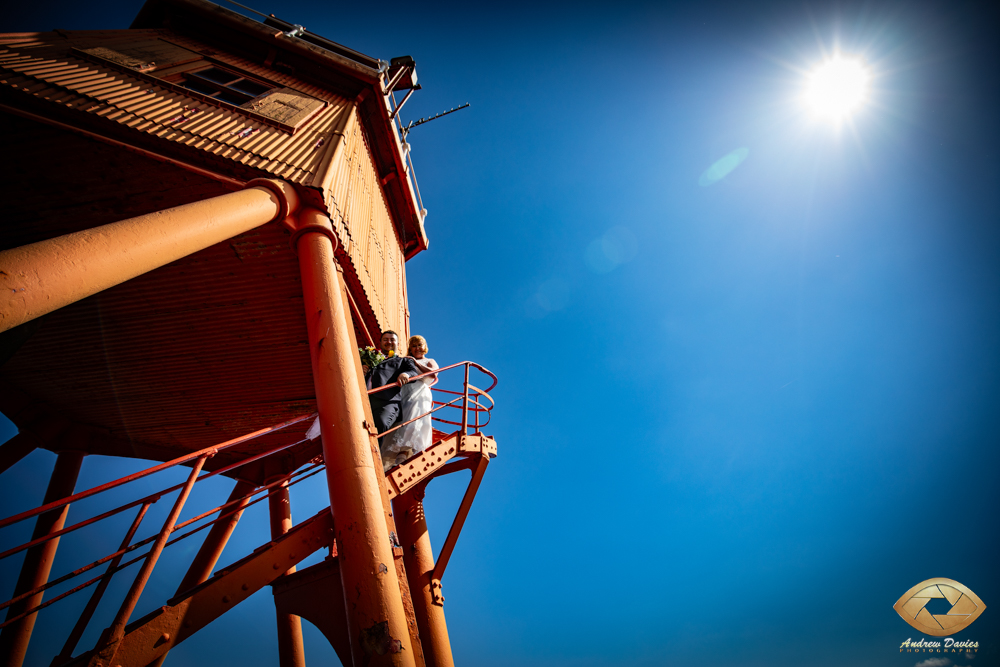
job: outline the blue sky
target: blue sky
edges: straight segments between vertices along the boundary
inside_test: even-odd
[[[413,5],[346,6],[292,1],[270,6],[253,5],[375,57],[414,56],[423,86],[402,113],[409,120],[471,101],[471,108],[413,130],[410,137],[432,245],[407,265],[413,332],[425,335],[438,362],[477,360],[500,376],[494,427],[501,454],[491,466],[443,583],[455,658],[463,665],[913,665],[932,656],[898,654],[902,640],[920,637],[891,608],[909,587],[931,577],[950,577],[972,588],[989,609],[959,637],[981,643],[976,658],[946,656],[956,665],[995,664],[1000,648],[997,518],[1000,361],[1000,189],[996,12],[988,3],[958,2]],[[176,664],[273,664],[276,658],[269,594],[259,594],[216,626],[226,639],[197,636],[171,654]],[[809,116],[800,103],[806,71],[836,49],[866,59],[873,76],[870,104],[839,129]],[[42,4],[15,8],[4,19],[4,31],[128,27],[139,3],[103,3],[100,8]],[[39,501],[54,455],[36,451],[0,490],[5,515]],[[440,546],[465,479],[442,481],[428,493],[433,539]],[[265,515],[249,513],[224,559],[234,560],[264,540]],[[323,485],[305,483],[293,495],[294,515],[302,519],[321,508]],[[81,487],[138,468],[130,462],[87,461]],[[705,186],[698,181],[712,164],[735,151],[745,158],[721,180]],[[315,631],[306,630],[309,662],[336,660]],[[183,566],[178,556],[155,583],[169,596]],[[228,494],[223,482],[205,500]]]

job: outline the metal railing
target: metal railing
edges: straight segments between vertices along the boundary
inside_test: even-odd
[[[470,412],[474,414],[473,432],[477,433],[490,422],[495,402],[488,392],[495,388],[498,382],[497,377],[489,370],[475,362],[463,361],[410,378],[407,383],[434,376],[436,384],[441,373],[458,368],[464,368],[464,378],[461,391],[430,387],[432,392],[457,396],[448,402],[432,400],[433,408],[429,411],[396,425],[379,435],[384,436],[412,423],[428,417],[439,423],[460,426],[462,436],[468,434]],[[481,372],[491,380],[491,384],[485,389],[480,389],[469,382],[470,372],[473,368]],[[448,407],[461,410],[460,421],[452,421],[439,416],[430,416]],[[376,387],[368,391],[369,396],[402,386],[398,382],[380,387]],[[480,397],[489,400],[489,406],[485,406],[479,401]],[[481,413],[485,413],[485,421],[480,421]]]
[[[106,564],[103,572],[50,599],[43,601],[4,620],[0,628],[13,624],[57,602],[92,586],[96,587],[57,658],[68,661],[83,635],[114,575],[140,561],[142,565],[104,640],[110,644],[121,638],[155,566],[164,549],[234,515],[259,502],[322,471],[325,465],[316,459],[299,469],[178,524],[178,519],[196,483],[279,453],[309,441],[304,438],[289,444],[282,444],[203,474],[202,469],[207,460],[219,453],[263,436],[315,418],[314,412],[174,459],[0,520],[1,529],[180,465],[191,465],[191,470],[185,482],[173,485],[1,552],[0,560],[112,517],[133,508],[138,509],[117,550],[85,565],[0,603],[1,611]],[[458,368],[464,369],[462,391],[431,387],[433,391],[456,397],[447,401],[434,401],[430,411],[389,429],[388,433],[421,419],[430,417],[438,423],[459,426],[463,435],[472,427],[477,434],[489,421],[494,403],[488,392],[497,385],[497,377],[479,364],[465,361],[414,377],[409,381],[417,381]],[[133,541],[149,509],[163,497],[175,491],[179,493],[164,523],[156,534],[138,541]],[[472,369],[482,372],[492,381],[486,390],[469,383],[469,378]],[[461,410],[460,422],[431,415],[447,408]],[[126,555],[151,544],[147,552],[123,562]],[[372,395],[401,385],[394,384],[369,390]],[[176,533],[213,515],[219,515],[181,534]],[[485,405],[480,399],[488,399],[489,405]]]
[[[57,658],[69,659],[93,616],[114,574],[140,562],[142,566],[119,609],[105,641],[111,643],[121,638],[159,557],[164,549],[234,515],[271,496],[318,473],[324,468],[323,464],[315,461],[241,497],[230,500],[181,523],[176,522],[195,484],[307,442],[307,438],[280,445],[201,475],[205,462],[218,453],[265,435],[314,418],[315,412],[174,459],[1,520],[0,528],[6,527],[180,465],[192,464],[186,482],[174,485],[4,551],[0,555],[3,559],[104,520],[135,507],[139,508],[117,550],[88,564],[13,597],[0,605],[1,611],[108,563],[104,572],[56,596],[6,618],[0,628],[13,624],[57,602],[96,584],[95,589]],[[177,490],[181,491],[157,534],[133,543],[134,538],[150,508],[164,496]],[[123,563],[125,555],[152,543],[147,552]],[[177,532],[217,513],[218,517],[177,536]]]

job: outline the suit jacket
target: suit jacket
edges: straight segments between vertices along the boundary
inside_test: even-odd
[[[367,379],[367,383],[372,389],[392,384],[397,382],[401,373],[406,373],[411,377],[421,374],[412,358],[400,356],[393,356],[372,369]],[[382,404],[399,403],[401,399],[399,386],[370,395],[370,401],[374,404]]]

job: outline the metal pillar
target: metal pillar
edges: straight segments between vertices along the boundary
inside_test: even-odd
[[[276,611],[278,637],[279,663],[280,667],[306,667],[300,616]],[[272,540],[276,540],[292,528],[289,492],[286,481],[278,485],[269,497],[270,527]],[[283,573],[289,575],[296,572],[297,567],[293,566]]]
[[[114,620],[107,631],[105,646],[100,651],[101,658],[106,658],[106,664],[112,664],[121,642],[126,632],[127,625],[156,564],[174,529],[176,522],[207,459],[214,454],[214,450],[197,459],[192,467],[185,484],[180,491],[160,531],[145,557],[143,563]]]
[[[233,512],[229,517],[213,525],[177,589],[176,596],[206,581],[210,578],[221,555],[240,519],[244,509],[250,502],[249,494],[257,487],[253,484],[239,479],[234,487],[228,499],[227,504],[239,501],[235,506],[225,508],[221,513]],[[164,654],[151,664],[150,667],[161,667],[169,654]]]
[[[249,183],[247,189],[0,252],[0,332],[7,330],[266,223],[283,219],[298,207],[298,198],[292,186],[282,181],[258,179]]]
[[[14,592],[15,597],[47,583],[60,538],[56,537],[27,550]],[[0,631],[0,664],[10,667],[20,667],[26,655],[37,613],[27,616]],[[44,498],[43,505],[73,494],[84,455],[78,451],[59,452]],[[36,539],[63,529],[70,505],[66,505],[38,516],[32,538]],[[10,606],[6,618],[13,618],[42,603],[44,593],[40,592]]]
[[[404,553],[404,563],[427,667],[453,667],[454,664],[443,606],[435,603],[435,593],[432,587],[432,575],[435,564],[425,518],[423,505],[424,489],[419,487],[393,500],[394,512]]]
[[[353,663],[357,665],[394,665],[412,667],[415,663],[379,489],[378,474],[373,459],[363,402],[365,398],[359,389],[354,358],[358,353],[349,343],[348,316],[340,291],[334,256],[336,237],[329,219],[319,211],[308,209],[299,213],[292,239],[299,258],[313,372],[331,506],[334,517],[342,583],[347,599],[347,611]]]
[[[12,438],[0,446],[0,473],[4,472],[18,462],[37,448],[37,442],[30,436],[22,432],[17,434]]]
[[[209,531],[176,592],[177,596],[189,589],[206,581],[210,578],[227,543],[238,523],[245,508],[249,503],[251,499],[248,495],[256,488],[255,484],[240,480],[235,485],[228,499],[227,504],[239,500],[237,504],[222,510],[221,514],[233,512],[230,516],[214,524]]]

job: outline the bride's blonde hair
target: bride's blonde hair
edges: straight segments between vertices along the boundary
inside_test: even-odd
[[[427,354],[429,351],[428,346],[426,340],[423,336],[417,335],[413,335],[408,339],[407,348],[407,352],[409,352],[409,349],[413,346],[415,342],[419,343],[421,347],[424,354]]]

